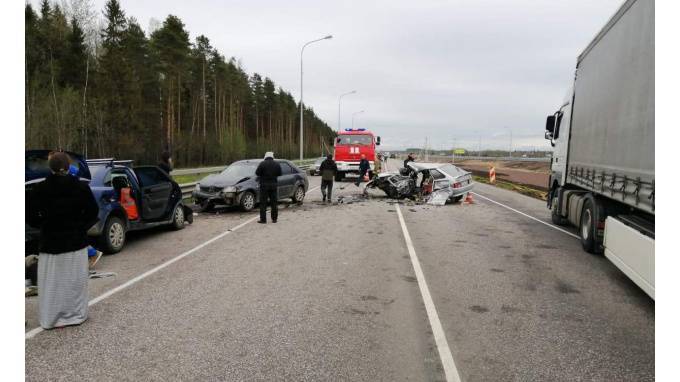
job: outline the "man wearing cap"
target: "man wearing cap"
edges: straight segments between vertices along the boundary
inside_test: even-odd
[[[277,195],[278,181],[278,177],[281,176],[282,172],[280,164],[274,160],[274,152],[267,152],[264,157],[264,159],[258,166],[256,170],[256,174],[258,178],[260,193],[259,191],[260,198],[259,202],[260,206],[260,219],[257,223],[266,224],[266,212],[267,204],[270,203],[272,222],[277,223],[278,211],[277,205],[278,199]]]

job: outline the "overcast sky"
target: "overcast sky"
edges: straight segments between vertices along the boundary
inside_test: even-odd
[[[332,127],[338,128],[338,95],[356,89],[358,94],[343,97],[341,128],[351,127],[352,112],[366,110],[356,116],[355,126],[371,129],[382,136],[385,149],[422,147],[427,136],[432,149],[450,148],[455,138],[457,147],[476,149],[481,138],[483,148],[509,149],[511,130],[514,148],[550,148],[543,138],[545,116],[558,108],[572,80],[577,56],[618,8],[623,0],[557,0],[379,1],[262,0],[230,1],[184,0],[142,1],[120,0],[127,16],[134,16],[145,29],[152,18],[162,21],[168,14],[180,16],[193,39],[203,33],[223,55],[240,59],[248,73],[257,72],[268,77],[300,99],[300,48],[306,42],[332,33],[333,39],[309,45],[305,51],[304,102]],[[95,0],[95,5],[100,11],[106,1]]]

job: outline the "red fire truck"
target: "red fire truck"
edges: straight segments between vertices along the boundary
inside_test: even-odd
[[[336,181],[342,180],[347,173],[359,174],[359,164],[362,153],[370,163],[370,172],[369,176],[372,177],[372,171],[375,169],[374,164],[376,159],[376,146],[380,144],[380,137],[363,128],[357,129],[345,129],[339,132],[334,144],[334,160],[337,162],[338,170],[336,177]]]

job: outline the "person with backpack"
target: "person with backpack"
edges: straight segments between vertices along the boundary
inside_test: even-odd
[[[337,165],[333,159],[331,154],[328,154],[325,160],[321,164],[319,168],[320,173],[322,178],[321,183],[321,190],[324,204],[328,199],[328,203],[332,201],[332,196],[333,182],[338,170]]]

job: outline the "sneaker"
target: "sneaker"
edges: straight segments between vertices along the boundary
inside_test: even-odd
[[[277,219],[272,219],[273,224],[274,223],[277,223]]]
[[[267,222],[262,220],[258,220],[258,223],[262,224],[266,224]]]

